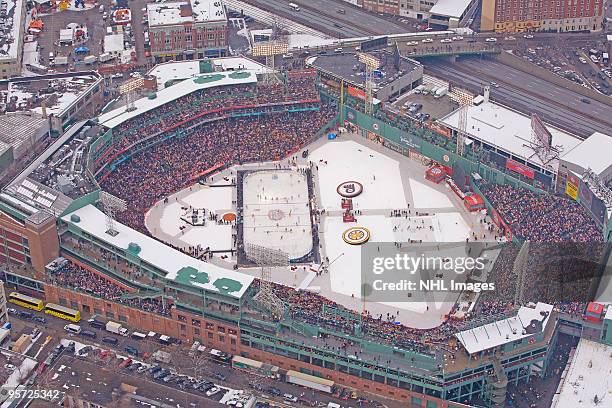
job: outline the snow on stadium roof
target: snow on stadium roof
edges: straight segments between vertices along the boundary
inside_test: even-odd
[[[599,132],[595,132],[588,138],[566,153],[561,158],[562,160],[579,166],[584,169],[590,168],[595,174],[600,175],[606,171],[612,164],[612,160],[609,153],[612,152],[612,135],[607,135]]]
[[[453,17],[458,18],[462,16],[465,12],[468,7],[472,4],[473,0],[438,0],[431,8],[429,12],[432,14]]]
[[[529,146],[532,139],[531,118],[518,112],[489,101],[476,106],[468,106],[466,131],[470,137],[484,142],[510,154],[517,156],[540,167],[546,167],[542,161]],[[546,128],[552,133],[552,146],[560,146],[561,155],[571,150],[581,143],[580,139],[570,134],[546,124]],[[459,129],[460,108],[439,120],[439,122],[454,129]],[[549,164],[556,173],[558,169],[558,160],[552,160]]]
[[[524,329],[529,325],[532,320],[542,321],[541,332],[545,330],[546,326],[549,322],[553,306],[545,303],[538,302],[534,308],[526,307],[521,307],[518,312],[517,316],[512,317],[460,332],[455,335],[463,345],[470,355],[476,353],[487,350],[535,335],[537,332],[528,330],[524,333]],[[543,313],[548,312],[548,315],[544,318]]]
[[[124,250],[167,273],[166,278],[186,285],[190,285],[237,298],[241,298],[253,281],[254,277],[193,258],[165,244],[120,223],[116,222],[114,228],[118,233],[115,237],[106,233],[106,227],[105,214],[96,207],[90,204],[64,216],[62,220],[100,240],[113,246]]]
[[[125,107],[118,108],[99,116],[99,123],[109,128],[113,128],[128,120],[138,116],[150,110],[175,100],[198,90],[220,86],[245,84],[257,82],[257,78],[255,73],[246,71],[235,71],[231,72],[217,72],[198,75],[192,78],[180,82],[170,87],[157,92],[156,97],[152,99],[146,97],[136,100],[134,104],[135,109],[130,111],[126,111]]]
[[[172,61],[158,64],[146,74],[155,76],[159,90],[163,89],[168,81],[174,81],[187,79],[196,76],[200,74],[200,66],[201,60],[188,60],[184,61]],[[220,67],[222,71],[238,71],[240,70],[252,72],[256,74],[262,74],[270,71],[271,69],[260,63],[245,57],[224,57],[211,59],[212,63],[215,67]]]
[[[582,338],[570,359],[567,367],[562,376],[559,386],[551,404],[551,408],[569,408],[580,407],[584,408],[610,406],[610,399],[612,399],[612,369],[611,360],[612,346],[606,345]]]

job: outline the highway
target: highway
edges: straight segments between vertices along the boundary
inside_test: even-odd
[[[339,38],[347,38],[410,32],[415,30],[412,26],[383,18],[375,14],[364,11],[347,3],[324,0],[292,0],[292,2],[299,5],[301,10],[297,13],[288,7],[289,0],[245,0],[245,2],[278,15],[284,17]],[[341,8],[345,10],[345,14],[341,14],[336,11]]]
[[[488,59],[480,59],[476,57],[469,57],[454,64],[447,62],[430,60],[424,61],[425,69],[427,73],[451,82],[457,86],[475,93],[482,93],[482,87],[493,81],[499,84],[499,88],[491,87],[491,99],[502,104],[527,114],[536,113],[542,117],[548,123],[584,138],[597,131],[608,134],[612,133],[612,103],[608,105],[591,99],[589,104],[582,102],[583,96],[573,91],[532,76],[524,72]]]

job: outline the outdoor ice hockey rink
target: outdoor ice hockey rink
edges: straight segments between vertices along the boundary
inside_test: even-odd
[[[249,173],[244,176],[242,185],[243,193],[243,241],[246,248],[250,244],[263,246],[273,249],[281,250],[289,255],[289,259],[297,259],[306,255],[311,251],[313,246],[307,178],[305,174],[294,170],[262,170]]]
[[[259,163],[230,168],[208,180],[209,185],[196,184],[169,197],[167,204],[160,200],[147,217],[147,227],[157,237],[182,248],[197,246],[223,252],[227,257],[216,256],[209,261],[230,268],[235,267],[236,259],[229,251],[236,248],[235,236],[237,229],[236,223],[208,222],[204,225],[192,225],[186,221],[194,209],[206,209],[206,214],[215,214],[220,218],[226,214],[238,214],[236,175],[242,171],[242,199],[243,245],[253,244],[287,252],[289,259],[299,259],[313,250],[313,226],[310,211],[318,215],[317,229],[321,263],[305,263],[276,268],[272,272],[272,281],[302,290],[314,291],[344,306],[357,311],[367,310],[372,315],[389,313],[396,321],[418,328],[436,327],[444,321],[459,298],[443,302],[372,302],[361,298],[361,246],[348,244],[343,237],[350,228],[364,228],[370,233],[369,242],[463,242],[474,233],[493,241],[481,227],[482,214],[467,212],[460,199],[443,183],[435,184],[423,178],[427,166],[354,135],[344,134],[336,140],[319,140],[308,147],[310,153],[305,159],[300,155],[275,163]],[[354,221],[347,222],[343,217],[341,186],[350,184],[361,192],[352,198]],[[306,168],[311,168],[313,190],[309,196]],[[259,268],[239,268],[239,271],[259,277]],[[155,223],[151,214],[158,214],[159,222]],[[391,216],[394,211],[402,216]]]

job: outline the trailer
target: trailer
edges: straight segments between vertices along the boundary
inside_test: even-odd
[[[328,393],[331,393],[334,385],[334,382],[330,380],[318,377],[295,371],[289,370],[286,374],[286,382],[307,387],[312,389],[317,390]]]
[[[90,56],[86,56],[83,61],[86,65],[90,65],[96,62],[97,61],[97,57],[92,55],[88,55]]]

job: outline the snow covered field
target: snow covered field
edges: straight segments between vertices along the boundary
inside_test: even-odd
[[[174,245],[189,246],[200,246],[204,248],[208,247],[212,250],[230,250],[232,246],[232,226],[228,224],[219,224],[209,220],[204,226],[188,224],[180,218],[192,213],[190,208],[201,210],[205,209],[208,214],[216,214],[220,220],[222,215],[232,211],[233,188],[223,186],[219,182],[216,186],[210,187],[197,184],[170,197],[168,203],[159,202],[149,212],[146,217],[146,225],[154,236],[164,238],[171,237]],[[159,224],[154,226],[155,220]]]
[[[321,147],[311,152],[309,159],[318,165],[318,177],[322,207],[328,210],[341,210],[341,199],[336,190],[339,184],[348,181],[356,181],[362,184],[364,189],[362,194],[353,199],[354,208],[365,210],[396,209],[408,207],[397,160],[388,157],[354,141],[335,141],[326,143]],[[319,161],[320,160],[327,161],[327,165]]]

